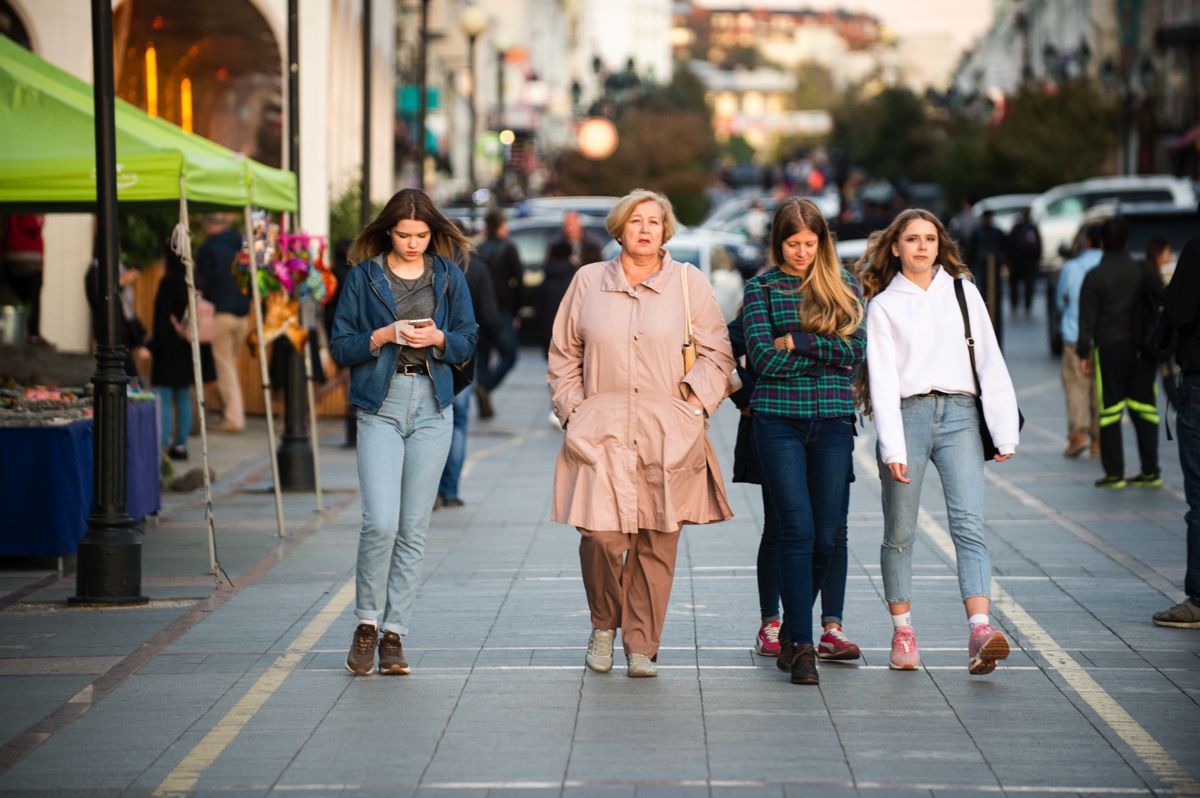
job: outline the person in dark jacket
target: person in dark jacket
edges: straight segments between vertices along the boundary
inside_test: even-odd
[[[469,385],[455,396],[453,430],[449,454],[439,483],[438,497],[434,506],[456,507],[461,506],[465,503],[459,496],[459,482],[465,458],[469,420],[470,400],[474,386]],[[499,317],[495,293],[487,264],[475,256],[471,256],[467,268],[463,269],[476,321],[479,326],[478,335],[489,334],[495,330]]]
[[[243,236],[231,227],[229,214],[215,213],[205,218],[206,240],[198,250],[195,268],[197,287],[215,307],[215,331],[212,348],[217,374],[217,384],[223,410],[223,420],[210,428],[217,431],[237,433],[243,431],[245,424],[244,404],[237,366],[249,332],[249,296],[242,292],[233,274],[234,262],[243,248]]]
[[[1077,349],[1083,373],[1095,376],[1099,411],[1101,457],[1106,476],[1096,482],[1097,487],[1119,489],[1131,485],[1141,487],[1161,487],[1162,481],[1158,461],[1158,424],[1156,364],[1144,357],[1135,338],[1135,320],[1148,266],[1138,264],[1127,251],[1130,228],[1128,220],[1118,215],[1104,222],[1101,232],[1104,253],[1099,264],[1086,275],[1081,288]],[[1136,431],[1142,473],[1127,481],[1125,477],[1123,445],[1120,421],[1127,406]]]
[[[984,212],[970,236],[965,251],[966,255],[965,262],[971,270],[975,283],[987,305],[998,341],[1003,346],[1003,319],[1001,269],[1008,261],[1004,235],[994,224],[994,213],[989,210]]]
[[[571,246],[571,253],[570,260],[576,269],[582,266],[602,260],[602,244],[586,232],[582,223],[579,213],[575,211],[568,211],[563,215],[562,226],[562,233],[550,241],[547,247],[547,260],[549,256],[549,249],[557,243],[565,242]]]
[[[523,266],[515,246],[508,238],[508,224],[502,209],[494,208],[486,215],[487,237],[476,253],[489,269],[497,308],[497,323],[491,329],[481,329],[476,354],[476,380],[475,389],[481,418],[490,418],[495,414],[489,395],[500,384],[516,362],[519,350],[519,312],[522,305],[522,293],[524,274]],[[497,351],[499,359],[494,369],[490,362],[493,349]]]
[[[539,299],[538,314],[540,325],[540,340],[544,354],[548,355],[556,314],[578,268],[570,261],[571,249],[569,244],[562,240],[550,246],[544,269],[544,279]]]
[[[180,258],[168,246],[164,251],[165,272],[159,283],[154,303],[152,335],[150,347],[153,358],[150,381],[160,400],[161,430],[161,444],[171,459],[187,460],[187,441],[190,430],[192,413],[190,390],[195,381],[191,345],[178,331],[184,323],[188,309],[188,296],[185,266]]]
[[[781,621],[778,554],[779,526],[774,508],[765,487],[762,491],[763,509],[763,529],[758,550],[756,568],[761,620],[754,646],[756,652],[764,656],[779,656],[787,651],[786,627]],[[823,634],[817,651],[821,659],[855,659],[861,656],[860,649],[846,638],[841,628],[848,569],[848,525],[849,489],[847,489],[842,521],[837,530],[831,560],[826,568],[823,585],[814,585],[814,603],[818,590],[821,596]],[[750,403],[758,378],[749,360],[741,312],[727,326],[738,374],[743,386],[728,397],[741,413],[734,451],[733,482],[763,485],[754,451],[753,428]],[[782,670],[790,671],[790,662],[785,655],[777,663]],[[847,481],[855,481],[852,467]]]
[[[1158,626],[1200,629],[1200,235],[1187,242],[1180,253],[1174,274],[1162,297],[1163,320],[1175,341],[1175,358],[1180,370],[1176,429],[1185,495],[1189,509],[1185,516],[1187,531],[1186,567],[1184,588],[1187,598],[1184,602],[1154,615],[1153,622]]]
[[[1008,237],[1010,306],[1015,316],[1020,304],[1019,300],[1022,287],[1024,288],[1024,308],[1027,316],[1031,313],[1042,250],[1042,243],[1039,230],[1031,219],[1029,208],[1023,208]]]

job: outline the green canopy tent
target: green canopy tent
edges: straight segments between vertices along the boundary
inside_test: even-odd
[[[179,203],[180,221],[173,234],[172,247],[186,263],[194,373],[199,398],[211,569],[218,571],[213,525],[193,267],[187,215],[189,202],[203,209],[244,209],[248,242],[251,238],[251,207],[275,211],[296,211],[298,204],[295,174],[266,166],[197,135],[185,132],[167,121],[150,117],[124,100],[115,99],[118,198],[120,203]],[[0,35],[0,212],[87,212],[95,209],[96,200],[93,90],[90,85],[34,55],[6,37]],[[259,346],[279,534],[285,535],[265,350]],[[262,318],[257,275],[259,254],[251,247],[251,279],[257,336],[263,341]]]

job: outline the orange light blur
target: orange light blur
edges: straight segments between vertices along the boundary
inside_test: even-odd
[[[146,88],[146,100],[147,104],[146,111],[150,117],[158,117],[158,97],[157,74],[156,52],[153,46],[148,46],[145,54]]]
[[[182,78],[180,89],[181,105],[181,126],[184,131],[188,133],[193,133],[193,113],[192,84],[189,78]]]

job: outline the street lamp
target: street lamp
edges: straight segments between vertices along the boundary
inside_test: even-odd
[[[505,28],[496,28],[492,35],[492,43],[496,50],[497,62],[497,117],[495,127],[497,131],[505,130],[504,71],[504,64],[507,53],[515,44],[513,37]],[[507,160],[502,151],[498,196],[501,203],[505,195],[506,173]]]
[[[473,233],[476,216],[476,204],[474,196],[476,189],[476,176],[474,147],[477,133],[476,82],[476,40],[488,27],[489,21],[486,13],[477,6],[468,6],[461,11],[458,22],[468,38],[468,71],[470,87],[470,103],[468,147],[468,180],[470,189],[469,214]]]
[[[577,144],[579,151],[584,157],[593,162],[591,193],[596,196],[599,192],[600,163],[614,154],[619,142],[618,130],[611,121],[603,117],[591,117],[580,124],[577,133]]]

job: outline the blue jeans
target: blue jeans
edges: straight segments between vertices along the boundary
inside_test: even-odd
[[[453,409],[440,410],[433,383],[427,375],[394,375],[384,401],[377,414],[359,408],[357,458],[363,517],[357,556],[355,615],[360,619],[381,621],[381,629],[406,635],[420,576],[427,532],[437,489],[438,478],[446,461],[452,437]]]
[[[762,491],[764,511],[764,525],[757,558],[757,578],[762,622],[780,620],[779,600],[778,520],[765,486]],[[843,503],[842,520],[836,532],[833,552],[826,571],[823,584],[813,586],[820,592],[822,607],[821,625],[832,623],[842,624],[848,569],[848,514],[850,491],[847,486]]]
[[[513,315],[499,311],[496,317],[495,330],[485,330],[481,328],[478,336],[476,352],[476,380],[481,386],[490,391],[496,388],[516,363],[519,347],[519,336],[513,328]],[[494,369],[489,365],[493,348],[499,353],[499,359]]]
[[[853,418],[797,419],[756,413],[753,423],[755,449],[761,475],[778,523],[779,586],[790,643],[812,643],[812,608],[816,594],[823,584],[835,549],[837,530],[842,518],[853,447]]]
[[[161,447],[171,446],[186,447],[191,425],[192,411],[190,399],[190,386],[175,388],[156,385],[154,389],[159,398],[161,418]],[[176,431],[172,439],[173,426]],[[171,411],[174,403],[175,413]]]
[[[467,440],[470,401],[473,391],[473,386],[469,385],[456,396],[453,404],[454,412],[452,440],[447,461],[442,473],[437,493],[444,499],[457,499],[461,472],[464,464]]]
[[[885,464],[879,462],[885,530],[881,553],[881,569],[886,603],[903,604],[911,599],[912,553],[920,506],[920,497],[926,466],[932,460],[940,476],[948,514],[949,530],[956,549],[959,586],[962,598],[990,597],[991,566],[983,528],[984,470],[983,452],[979,429],[980,420],[973,396],[937,394],[910,397],[900,401],[907,453],[907,484],[893,481]]]
[[[1185,591],[1192,603],[1200,605],[1200,375],[1181,376],[1178,400],[1177,432],[1180,462],[1182,467],[1185,493],[1189,509],[1185,516],[1187,527],[1187,568],[1185,578]]]

